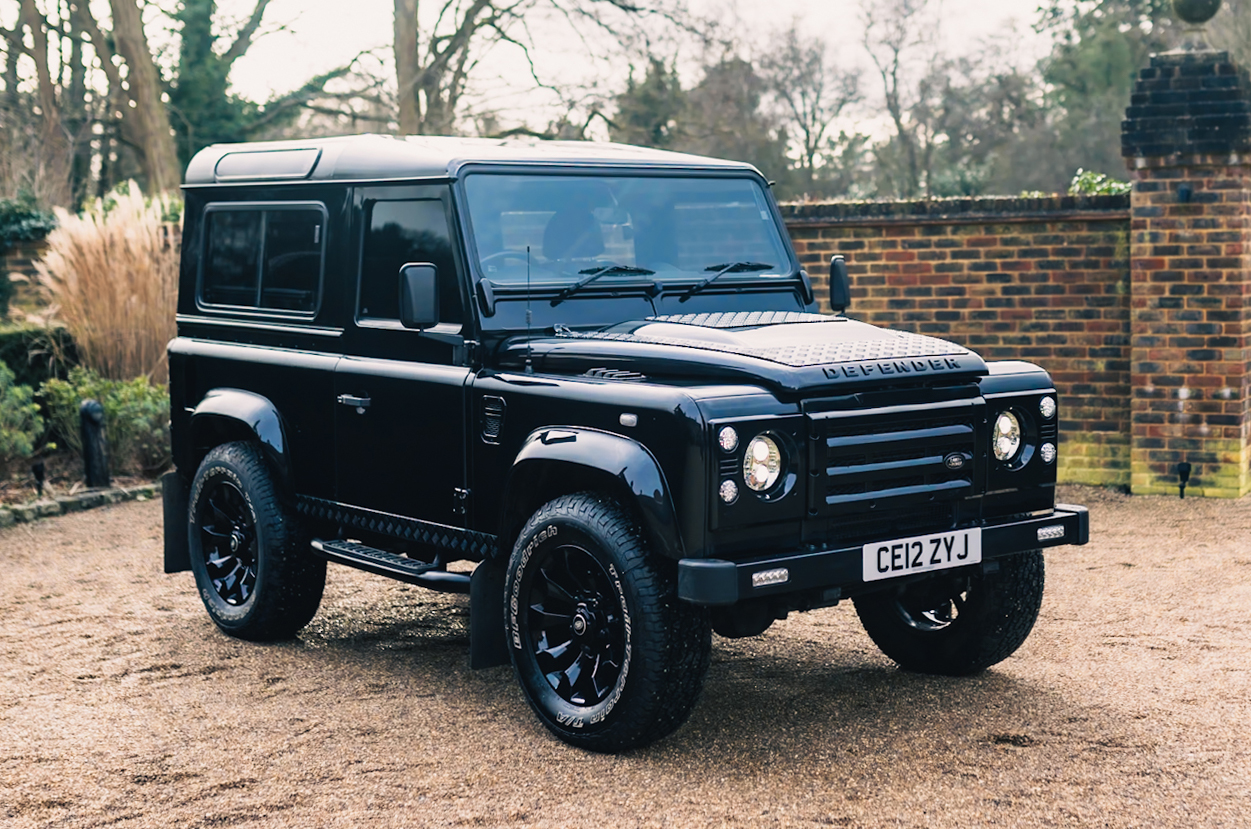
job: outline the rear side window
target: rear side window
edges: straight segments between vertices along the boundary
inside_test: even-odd
[[[275,313],[309,315],[316,311],[322,281],[326,211],[321,204],[290,204],[277,206],[241,205],[212,205],[206,210],[204,264],[201,280],[200,301],[201,305],[262,310]]]

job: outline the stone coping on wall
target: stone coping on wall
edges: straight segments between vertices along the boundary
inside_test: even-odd
[[[52,499],[45,499],[22,505],[0,505],[0,528],[6,528],[18,523],[30,523],[46,517],[61,515],[129,501],[144,501],[160,497],[160,488],[157,483],[121,488],[95,489]]]
[[[788,226],[801,227],[906,224],[972,223],[976,222],[1007,223],[1053,220],[1077,220],[1093,218],[1128,219],[1130,206],[1130,195],[1086,196],[992,197],[923,199],[910,201],[855,201],[788,203],[780,205],[783,217]]]

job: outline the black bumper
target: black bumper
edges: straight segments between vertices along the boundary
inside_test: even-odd
[[[810,590],[829,589],[833,600],[862,585],[862,545],[847,548],[764,557],[735,562],[715,559],[683,559],[679,561],[678,593],[681,599],[700,605],[730,605],[739,601]],[[1057,505],[1055,512],[1046,516],[981,526],[983,562],[1024,551],[1063,545],[1085,545],[1089,539],[1088,513],[1085,507],[1073,505]],[[788,572],[785,582],[753,587],[753,574],[783,569]]]

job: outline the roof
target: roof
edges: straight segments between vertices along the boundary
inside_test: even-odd
[[[677,169],[712,169],[756,172],[750,164],[611,143],[423,136],[395,137],[376,135],[359,135],[345,137],[214,145],[201,150],[190,162],[186,175],[187,186],[255,182],[335,181],[373,181],[455,177],[463,166],[472,164],[527,165],[551,167],[663,167]]]

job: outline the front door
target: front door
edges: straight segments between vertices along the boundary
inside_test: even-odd
[[[336,484],[339,503],[449,526],[466,526],[461,492],[465,486],[465,399],[470,375],[461,332],[463,301],[458,263],[453,250],[447,189],[435,185],[359,189],[355,201],[362,242],[355,325],[345,332],[345,357],[337,364],[335,375]],[[403,328],[398,319],[399,272],[406,263],[432,263],[438,270],[441,322],[430,330],[416,331]]]

